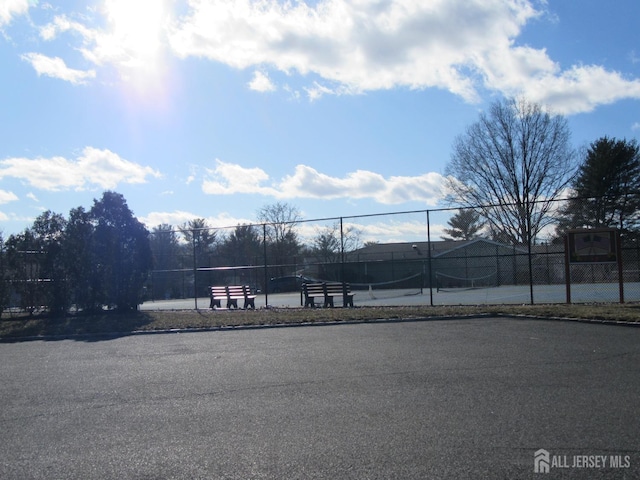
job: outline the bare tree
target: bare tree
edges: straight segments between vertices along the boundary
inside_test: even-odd
[[[455,140],[451,160],[446,169],[452,202],[464,207],[473,207],[487,219],[489,228],[501,237],[517,244],[531,244],[539,233],[552,221],[551,214],[553,203],[567,186],[575,169],[575,155],[570,145],[570,132],[565,118],[545,111],[540,105],[521,99],[508,99],[493,104],[488,113],[481,114],[479,121],[470,126],[465,133]]]
[[[336,262],[340,261],[343,250],[346,253],[355,250],[361,246],[361,230],[352,225],[341,228],[339,223],[334,223],[333,225],[318,229],[317,234],[313,239],[313,252],[320,262]]]
[[[278,203],[268,205],[262,208],[258,212],[258,219],[266,225],[266,239],[272,256],[277,264],[283,262],[288,258],[295,257],[299,252],[300,246],[297,234],[295,228],[301,219],[301,215],[299,211],[296,207],[286,203],[276,202]]]

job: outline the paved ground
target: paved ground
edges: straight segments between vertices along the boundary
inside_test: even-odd
[[[291,479],[638,478],[640,474],[640,328],[531,320],[479,319],[259,329],[180,334],[158,334],[105,339],[46,341],[0,344],[0,479]],[[547,449],[552,466],[549,475],[534,474],[534,451]],[[594,467],[596,456],[607,458],[606,468],[572,468],[574,460]],[[611,468],[612,457],[624,468]]]

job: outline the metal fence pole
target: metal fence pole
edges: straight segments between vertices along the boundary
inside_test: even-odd
[[[268,280],[268,268],[267,249],[267,245],[266,236],[267,238],[266,229],[267,228],[266,223],[263,226],[263,243],[264,265],[264,281],[265,303],[265,308],[268,307],[268,293],[269,287]]]
[[[345,264],[344,243],[343,222],[343,217],[340,217],[340,223],[341,253],[341,266],[340,281],[344,283],[345,280],[344,275]]]
[[[620,231],[616,229],[615,235],[617,263],[618,272],[619,290],[619,300],[621,304],[625,303],[624,296],[624,282],[623,278],[624,274],[623,270],[622,249],[622,244],[621,240]]]
[[[430,234],[430,214],[429,210],[426,211],[427,219],[427,237],[428,259],[428,275],[429,281],[430,301],[430,305],[433,306],[434,304],[433,300],[432,271],[431,237]]]
[[[196,246],[195,229],[193,229],[192,232],[193,259],[193,264],[194,286],[194,298],[195,310],[198,310],[198,305],[197,298],[198,294],[197,287],[197,263]]]

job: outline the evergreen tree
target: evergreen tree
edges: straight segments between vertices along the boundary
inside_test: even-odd
[[[100,200],[96,200],[90,212],[90,217],[95,226],[93,248],[93,268],[100,283],[97,297],[102,304],[122,311],[134,309],[142,302],[143,285],[152,267],[152,258],[148,231],[134,216],[122,195],[114,192],[106,191]]]
[[[152,280],[152,298],[170,298],[179,296],[181,280],[173,271],[180,267],[180,258],[181,246],[179,240],[177,231],[170,225],[166,224],[162,224],[153,228],[150,238],[150,242],[153,258],[154,272]]]
[[[255,265],[261,261],[263,254],[261,245],[262,240],[256,226],[243,224],[236,227],[225,239],[220,248],[220,254],[223,262],[232,265]]]
[[[78,207],[70,211],[65,230],[63,246],[64,250],[63,254],[67,260],[68,276],[70,285],[72,302],[78,310],[91,311],[101,308],[98,298],[98,293],[101,281],[94,275],[95,269],[93,263],[94,226],[91,222],[89,213],[82,207]]]
[[[68,267],[71,262],[64,256],[64,233],[67,223],[63,216],[47,210],[36,218],[31,229],[33,233],[35,244],[40,251],[38,256],[39,270],[38,274],[39,280],[44,281],[42,286],[43,294],[43,302],[48,308],[49,312],[55,315],[66,314],[71,302],[68,274]]]
[[[193,259],[192,254],[196,254],[197,267],[209,267],[213,266],[213,258],[217,245],[217,233],[207,223],[205,219],[201,218],[197,218],[189,221],[180,227],[180,231],[183,235],[186,243],[186,247],[187,251],[191,252],[188,262],[184,267],[191,268],[193,265]]]
[[[6,250],[6,266],[9,278],[12,280],[12,289],[18,297],[19,306],[24,310],[32,314],[42,303],[42,282],[39,281],[40,263],[40,258],[41,251],[32,230],[28,228],[23,233],[10,235],[5,244]]]
[[[451,237],[442,236],[442,239],[447,241],[458,240],[469,240],[479,237],[478,233],[484,228],[484,224],[481,220],[480,214],[471,209],[460,209],[455,215],[451,217],[447,223],[451,228],[442,230]]]
[[[618,228],[624,235],[637,235],[640,230],[640,147],[636,141],[618,140],[614,138],[602,137],[591,144],[572,184],[573,196],[560,213],[560,223],[556,232],[561,237],[568,228],[590,228],[605,227]]]

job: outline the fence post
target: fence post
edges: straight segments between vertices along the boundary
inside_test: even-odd
[[[528,262],[529,278],[530,298],[530,302],[532,306],[534,303],[534,288],[533,284],[534,280],[533,276],[532,257],[532,241],[530,233],[528,235]]]
[[[622,243],[620,234],[619,230],[616,230],[615,235],[616,242],[617,264],[618,269],[619,289],[619,299],[621,304],[625,303],[624,296],[624,280],[623,278],[624,274],[623,270],[622,249]]]
[[[268,292],[269,288],[268,277],[268,263],[267,254],[266,229],[267,227],[265,222],[263,225],[263,244],[264,266],[264,281],[265,303],[265,308],[269,307],[268,306]]]
[[[565,258],[565,280],[566,302],[567,304],[571,304],[571,269],[569,255],[569,244],[568,235],[565,234],[564,240]]]
[[[194,296],[195,310],[198,310],[198,305],[197,298],[198,294],[197,285],[197,268],[196,239],[195,234],[196,236],[196,230],[192,228],[192,235],[193,257],[193,264],[194,286]]]
[[[340,217],[340,228],[341,248],[340,246],[341,252],[341,267],[340,280],[343,284],[345,282],[344,273],[345,265],[344,244],[343,223],[343,217]]]
[[[428,259],[428,276],[429,280],[430,302],[431,307],[435,304],[433,302],[432,271],[432,259],[431,248],[430,225],[430,214],[429,210],[426,211],[427,217],[427,237]]]

